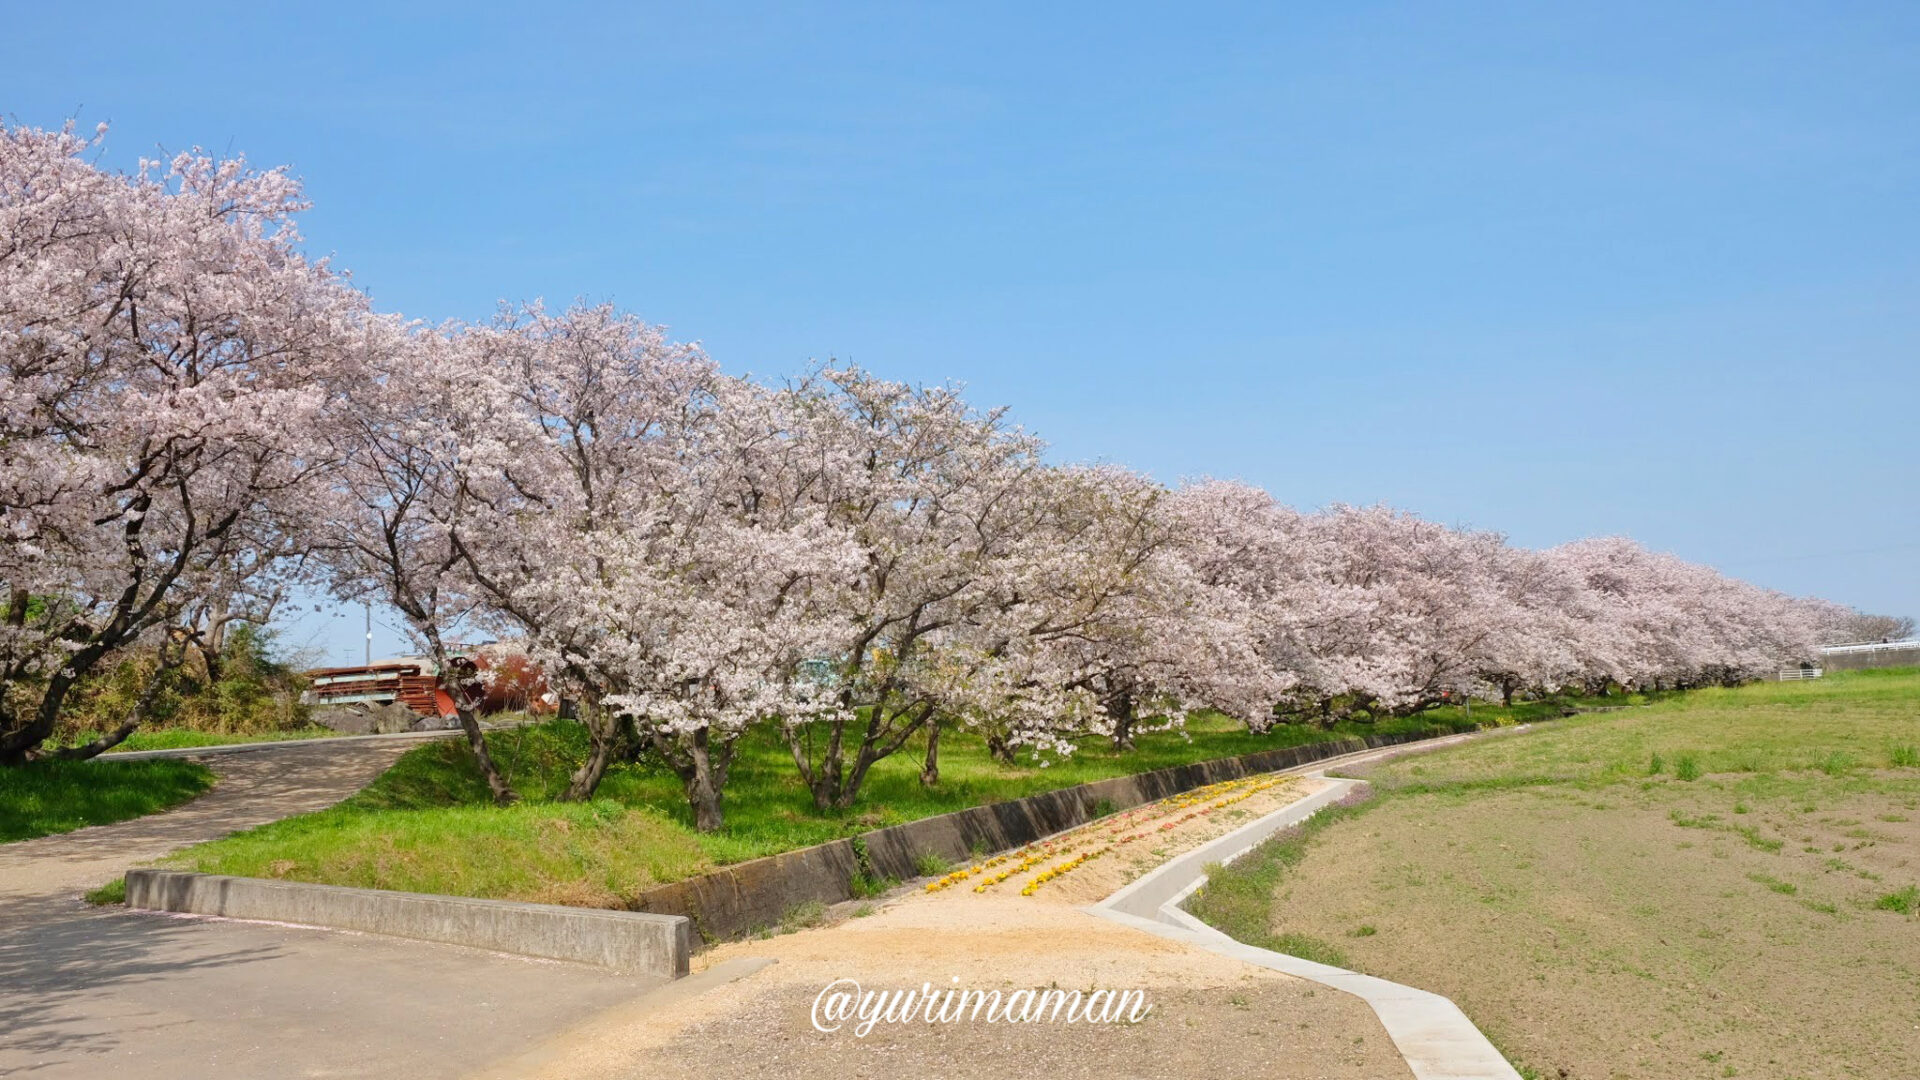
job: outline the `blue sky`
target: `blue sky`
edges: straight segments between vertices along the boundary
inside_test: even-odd
[[[431,320],[485,317],[500,299],[612,300],[703,344],[729,369],[774,377],[835,356],[908,380],[962,380],[981,404],[1007,404],[1065,460],[1114,459],[1168,481],[1204,474],[1255,481],[1299,506],[1386,501],[1450,523],[1498,529],[1529,546],[1616,532],[1765,584],[1885,611],[1920,614],[1920,7],[1911,4],[1011,5],[765,7],[627,4],[230,6],[8,3],[0,111],[25,124],[110,121],[109,164],[194,145],[294,167],[317,205],[302,221],[311,250],[334,253],[383,308]],[[342,659],[360,649],[355,619],[306,618],[292,636]]]

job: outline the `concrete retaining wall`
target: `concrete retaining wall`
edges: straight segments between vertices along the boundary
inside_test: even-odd
[[[1408,736],[1377,736],[1327,741],[1114,778],[1011,801],[985,805],[870,832],[855,839],[841,840],[730,866],[716,872],[648,890],[635,901],[640,911],[688,917],[703,939],[712,942],[744,936],[779,923],[787,913],[809,902],[829,904],[852,899],[855,873],[902,879],[919,876],[918,859],[929,854],[957,864],[984,852],[1003,852],[1092,819],[1092,809],[1105,801],[1115,812],[1216,782],[1279,770],[1362,750],[1418,740]]]
[[[621,971],[670,979],[687,975],[692,944],[689,920],[668,915],[556,906],[156,870],[131,870],[126,875],[127,903],[130,908],[282,922],[360,931],[596,965]]]

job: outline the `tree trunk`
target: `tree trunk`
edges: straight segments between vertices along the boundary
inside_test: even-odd
[[[476,715],[471,708],[457,708],[457,714],[460,724],[476,763],[486,780],[494,803],[499,806],[507,806],[519,798],[492,758]]]
[[[484,685],[480,683],[477,667],[467,658],[447,658],[436,640],[435,645],[439,684],[454,703],[458,720],[476,764],[488,784],[494,804],[505,807],[519,798],[493,761],[477,716],[477,711],[484,697]]]
[[[1014,749],[1003,736],[996,733],[987,736],[987,745],[992,759],[1004,765],[1017,765]]]
[[[584,707],[590,743],[587,759],[571,776],[568,786],[559,801],[584,802],[593,797],[617,748],[618,738],[617,724],[598,704]]]
[[[1120,691],[1111,696],[1106,707],[1113,724],[1111,736],[1113,748],[1117,751],[1129,751],[1135,749],[1134,728],[1137,719],[1134,697],[1126,691]]]
[[[163,643],[157,668],[149,678],[141,695],[129,712],[125,720],[112,732],[81,746],[61,748],[49,753],[34,752],[37,757],[66,760],[83,760],[92,758],[120,744],[140,726],[165,680],[166,674],[185,656],[173,657]]]
[[[1502,698],[1503,706],[1511,708],[1513,701],[1514,687],[1511,681],[1502,681],[1501,686]]]
[[[716,832],[722,828],[724,823],[721,792],[711,782],[710,777],[696,776],[688,779],[685,784],[686,791],[694,816],[696,830],[705,833]]]
[[[694,818],[696,829],[702,833],[719,831],[724,823],[722,797],[724,782],[724,762],[717,765],[702,732],[694,737],[689,748],[689,767],[683,774],[683,784]]]
[[[827,812],[835,806],[843,780],[843,766],[842,749],[844,739],[845,721],[840,718],[826,722],[830,731],[826,753],[818,763],[812,762],[809,743],[802,739],[802,727],[789,727],[785,732],[791,754],[818,810]],[[802,725],[808,733],[812,730],[811,726]]]
[[[929,730],[926,754],[920,776],[920,782],[923,787],[931,787],[939,783],[939,774],[938,753],[941,728],[938,722],[929,723]]]
[[[223,652],[227,617],[227,606],[224,601],[209,608],[207,629],[204,635],[195,638],[196,649],[199,653],[206,673],[209,687],[219,684],[224,674]],[[218,709],[218,695],[210,695],[210,703]]]
[[[0,766],[18,766],[36,756],[37,748],[53,734],[61,706],[79,679],[95,667],[108,648],[97,641],[74,653],[68,663],[49,678],[30,717],[21,722],[17,713],[10,717],[8,726],[0,729]]]

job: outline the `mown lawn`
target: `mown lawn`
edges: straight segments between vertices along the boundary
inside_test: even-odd
[[[940,784],[930,790],[919,785],[920,754],[905,751],[875,765],[855,809],[842,813],[816,812],[776,731],[759,729],[745,737],[726,792],[726,829],[713,835],[695,832],[678,780],[658,765],[623,765],[610,770],[593,804],[573,805],[550,802],[584,749],[578,725],[548,724],[489,734],[490,746],[525,801],[504,811],[488,805],[485,786],[461,744],[449,742],[417,747],[371,787],[333,809],[286,820],[180,853],[173,863],[204,872],[275,877],[368,887],[618,907],[652,885],[698,874],[715,866],[784,851],[883,826],[1118,775],[1331,738],[1366,734],[1459,729],[1467,722],[1454,710],[1416,718],[1335,728],[1281,727],[1260,736],[1223,717],[1196,717],[1185,733],[1145,733],[1134,752],[1120,754],[1094,741],[1063,761],[1009,767],[991,761],[981,739],[956,732],[942,735]],[[1495,722],[1501,711],[1475,708],[1474,722]]]
[[[1697,692],[1640,709],[1572,718],[1549,727],[1399,760],[1371,771],[1376,796],[1276,839],[1214,877],[1192,908],[1240,939],[1383,976],[1450,996],[1532,1077],[1816,1077],[1920,1075],[1920,775],[1920,670],[1840,673],[1823,680]]]
[[[135,818],[163,810],[199,795],[214,783],[214,774],[203,766],[189,761],[152,760],[124,762],[96,761],[43,761],[12,768],[0,768],[0,842],[19,840]]]

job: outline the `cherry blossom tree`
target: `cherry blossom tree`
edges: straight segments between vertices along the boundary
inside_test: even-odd
[[[1574,568],[1546,553],[1502,545],[1486,552],[1490,560],[1488,584],[1500,593],[1503,617],[1481,646],[1477,662],[1477,676],[1506,704],[1511,706],[1517,693],[1549,694],[1579,683],[1590,674],[1617,679],[1621,673],[1600,607]]]
[[[818,809],[850,807],[874,765],[925,736],[924,781],[937,782],[940,731],[957,726],[979,733],[999,760],[1069,753],[1089,737],[1128,747],[1144,723],[1178,725],[1193,708],[1221,708],[1248,723],[1406,714],[1469,694],[1736,683],[1811,656],[1821,640],[1899,636],[1912,625],[1767,591],[1616,537],[1533,551],[1381,506],[1298,513],[1256,487],[1208,481],[1170,490],[1113,466],[1048,466],[1038,440],[945,386],[913,387],[832,365],[778,388],[727,376],[697,348],[610,306],[510,308],[488,325],[427,328],[375,313],[341,276],[299,252],[300,187],[286,175],[192,152],[118,176],[88,162],[98,136],[0,127],[0,765],[40,756],[71,687],[116,649],[145,642],[173,664],[193,645],[215,666],[226,625],[265,619],[296,576],[319,574],[342,598],[378,598],[398,611],[437,667],[496,802],[515,795],[490,758],[476,715],[485,679],[448,641],[458,627],[508,636],[586,726],[588,748],[563,797],[589,799],[612,761],[644,752],[674,770],[699,829],[722,827],[724,790],[739,738],[756,723],[777,726]],[[117,732],[71,754],[99,753],[139,723],[139,707]]]
[[[1129,742],[1139,706],[1161,704],[1147,681],[1140,640],[1153,613],[1156,564],[1165,561],[1169,533],[1156,510],[1164,492],[1147,479],[1110,466],[1039,469],[1029,474],[1022,491],[1030,510],[1016,540],[1007,547],[990,599],[967,620],[941,631],[927,687],[941,703],[940,713],[981,734],[994,758],[1011,764],[1019,747],[1030,747],[1037,753],[1071,754],[1077,737],[1104,733]],[[927,779],[937,778],[937,732],[930,729]],[[1168,700],[1168,719],[1178,723],[1183,713]]]
[[[788,719],[783,728],[794,762],[819,809],[851,806],[873,764],[898,751],[943,711],[966,703],[950,701],[958,646],[994,637],[987,623],[1009,618],[1024,565],[1021,543],[1038,516],[1034,478],[1043,470],[1037,440],[1008,426],[1001,412],[975,413],[951,386],[909,387],[851,368],[825,368],[784,390],[779,399],[807,453],[794,459],[799,472],[783,485],[848,546],[855,566],[813,597],[835,632],[819,654],[836,708]]]
[[[444,530],[467,596],[508,624],[551,688],[572,702],[589,733],[589,755],[572,777],[565,798],[589,798],[612,760],[645,746],[682,780],[697,828],[715,830],[723,824],[723,792],[737,740],[752,723],[776,717],[793,724],[837,707],[807,664],[829,650],[828,626],[840,623],[836,609],[817,598],[826,581],[854,574],[845,532],[829,526],[825,507],[790,486],[818,472],[818,449],[800,442],[779,395],[721,374],[695,347],[670,343],[659,329],[607,307],[577,307],[555,315],[535,305],[468,334],[469,344],[502,393],[459,472],[460,514]]]
[[[365,302],[325,267],[300,256],[292,217],[304,204],[292,178],[191,152],[127,176],[104,172],[85,159],[98,143],[64,131],[0,130],[0,454],[0,575],[8,598],[0,643],[0,764],[38,756],[73,685],[113,650],[166,633],[193,605],[233,582],[234,568],[270,562],[309,515],[320,476],[332,465],[328,445],[310,434],[353,383],[354,337],[367,315]],[[90,756],[120,741],[141,721],[137,710],[117,732],[71,753]]]
[[[1048,475],[1051,509],[1028,543],[1034,555],[1019,596],[1031,612],[1003,655],[1022,658],[1025,682],[1058,686],[1078,696],[1071,707],[1057,709],[1055,718],[1030,708],[1020,714],[983,700],[975,711],[1005,744],[1071,752],[1073,738],[1103,734],[1119,749],[1130,749],[1143,723],[1177,728],[1195,708],[1216,708],[1239,716],[1255,727],[1267,722],[1278,687],[1263,665],[1241,608],[1228,593],[1208,586],[1184,554],[1189,538],[1177,497],[1148,479],[1115,467],[1059,468]]]
[[[1913,638],[1915,631],[1915,619],[1909,616],[1876,615],[1824,601],[1808,600],[1808,613],[1818,622],[1821,641],[1826,644],[1849,644],[1899,641]]]
[[[1713,683],[1729,684],[1758,677],[1815,655],[1820,629],[1816,610],[1791,598],[1723,576],[1710,568],[1652,551],[1624,538],[1598,538],[1561,546],[1549,554],[1565,561],[1583,576],[1601,607],[1600,622],[1613,624],[1602,632],[1611,637],[1615,659],[1612,671],[1589,673],[1631,685],[1680,688]]]
[[[492,423],[512,405],[499,372],[482,362],[469,334],[423,330],[388,321],[371,328],[373,362],[352,408],[339,419],[344,465],[333,473],[328,510],[315,527],[334,595],[345,601],[378,600],[400,614],[415,645],[433,662],[441,686],[453,703],[470,751],[497,804],[508,804],[518,797],[490,755],[477,715],[485,690],[470,658],[456,653],[448,640],[460,625],[499,625],[491,610],[475,600],[453,540],[466,529],[477,501],[468,494],[468,476],[497,474],[506,460],[493,436]]]

